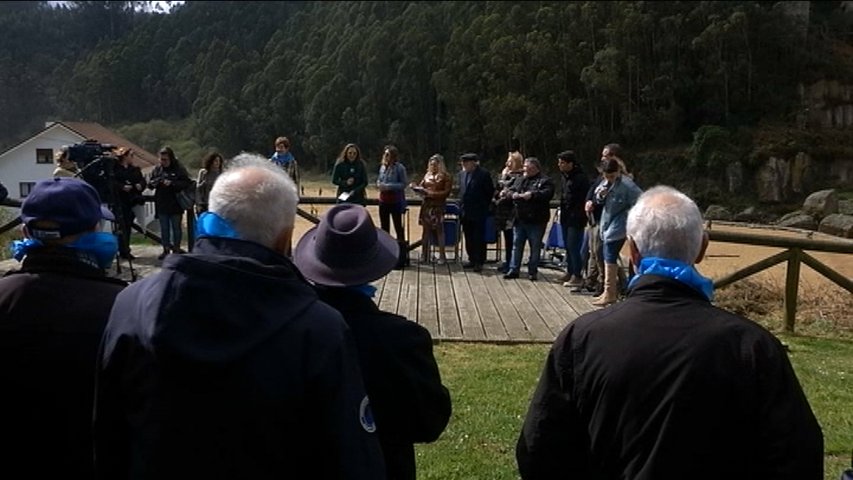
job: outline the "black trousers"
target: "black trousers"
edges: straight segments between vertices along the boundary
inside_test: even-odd
[[[400,204],[393,204],[379,203],[379,208],[380,228],[390,234],[389,216],[393,222],[396,235],[396,240],[399,242],[405,242],[406,239],[402,221],[402,210]]]
[[[119,247],[119,253],[122,255],[126,255],[130,253],[130,248],[129,246],[133,220],[134,220],[133,205],[128,203],[120,203],[119,207],[121,210],[121,218],[118,226],[120,230]]]
[[[461,222],[465,241],[466,252],[471,263],[475,265],[484,265],[486,258],[487,247],[485,239],[485,219],[468,219],[463,217]]]

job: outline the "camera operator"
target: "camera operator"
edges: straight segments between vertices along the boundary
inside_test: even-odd
[[[145,204],[141,193],[145,188],[145,181],[140,168],[131,164],[133,150],[126,147],[120,147],[114,152],[118,161],[114,169],[113,177],[114,183],[114,190],[117,194],[115,208],[121,209],[121,214],[117,217],[120,222],[121,236],[119,240],[119,254],[121,258],[128,259],[136,258],[130,252],[130,239],[134,217],[133,206]]]
[[[159,153],[160,164],[152,172],[148,187],[155,190],[155,211],[161,227],[161,243],[164,251],[157,258],[161,260],[170,253],[185,253],[180,247],[182,232],[181,222],[184,211],[177,200],[177,194],[188,187],[191,183],[190,179],[186,170],[178,161],[172,149],[167,146],[161,149]]]

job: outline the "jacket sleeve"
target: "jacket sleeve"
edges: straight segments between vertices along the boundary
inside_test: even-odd
[[[316,343],[326,343],[327,352],[324,360],[320,366],[317,380],[320,386],[320,394],[317,399],[319,411],[318,426],[329,452],[329,460],[339,466],[339,479],[363,480],[385,479],[385,466],[375,427],[371,406],[364,387],[356,349],[351,332],[341,319],[339,329],[334,332],[329,332],[331,337]]]
[[[353,192],[362,191],[366,189],[368,182],[366,171],[363,163],[359,160],[356,164],[356,171],[355,180],[353,186]]]
[[[527,480],[579,478],[588,478],[589,448],[589,440],[575,404],[572,353],[568,345],[571,334],[571,328],[565,330],[555,342],[548,356],[537,387],[532,398],[516,447],[516,458],[521,478]]]
[[[395,340],[388,355],[376,362],[374,375],[382,378],[382,387],[377,393],[375,413],[383,435],[403,442],[416,443],[432,442],[439,438],[447,425],[451,414],[451,400],[449,392],[443,385],[437,363],[434,357],[431,338],[427,330],[417,324],[401,323],[394,336]]]
[[[343,186],[345,182],[342,173],[345,169],[344,168],[344,161],[342,161],[335,165],[333,169],[332,178],[332,183],[337,186]]]
[[[760,346],[756,354],[755,375],[761,395],[758,416],[759,440],[755,446],[756,464],[760,466],[756,478],[819,480],[824,478],[823,466],[824,452],[823,435],[784,349],[777,339],[773,338]]]
[[[544,202],[549,202],[553,197],[555,190],[553,182],[548,178],[544,177],[542,181],[537,183],[537,188],[531,190],[532,194],[532,199]]]
[[[127,360],[131,347],[129,338],[121,337],[112,341],[109,330],[105,333],[99,354],[96,375],[96,386],[93,423],[95,471],[97,479],[128,478],[130,471],[130,455],[131,445],[129,427],[122,408],[124,395],[122,391],[123,373],[127,367]]]

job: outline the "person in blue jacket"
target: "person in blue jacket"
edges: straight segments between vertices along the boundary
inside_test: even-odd
[[[385,469],[370,402],[364,387],[353,336],[340,314],[322,301],[283,252],[291,240],[297,204],[296,186],[287,174],[262,157],[244,153],[235,158],[214,184],[209,197],[209,210],[198,218],[198,239],[191,254],[167,256],[161,271],[133,284],[118,296],[103,337],[97,370],[94,424],[96,472],[99,478],[235,478],[272,479],[301,477],[316,479],[385,479]]]

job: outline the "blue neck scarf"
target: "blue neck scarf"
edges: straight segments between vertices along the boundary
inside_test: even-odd
[[[209,237],[218,237],[239,239],[240,237],[228,221],[217,214],[212,212],[204,212],[198,217],[196,225],[196,238]]]
[[[102,269],[108,268],[114,259],[118,250],[118,242],[116,236],[108,232],[92,232],[81,236],[75,241],[61,246],[76,251],[78,258],[83,262]],[[42,242],[36,239],[28,238],[22,241],[14,240],[10,247],[14,258],[21,262],[32,250],[46,246]]]
[[[701,275],[693,266],[680,261],[656,257],[641,258],[637,273],[630,281],[628,287],[629,289],[633,287],[642,275],[656,275],[676,280],[681,282],[689,286],[702,293],[709,301],[713,301],[714,293],[713,281]]]
[[[364,284],[362,285],[345,287],[348,289],[365,295],[370,298],[374,298],[376,291],[377,293],[377,288],[372,285],[368,284]]]

